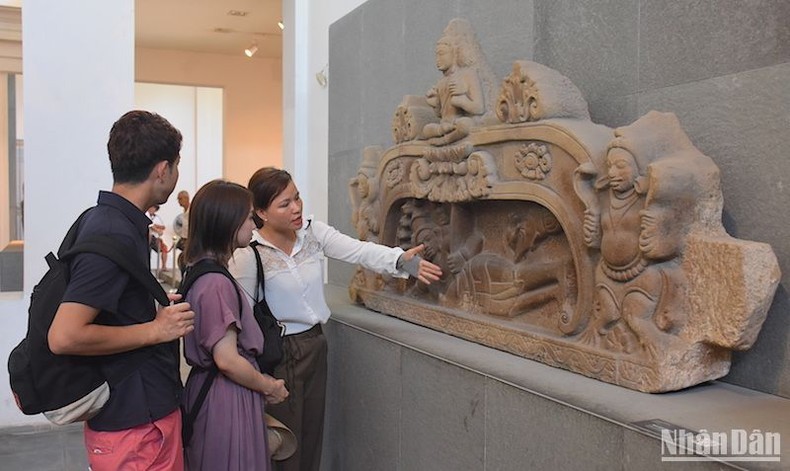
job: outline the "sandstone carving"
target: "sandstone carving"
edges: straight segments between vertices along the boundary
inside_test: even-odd
[[[437,42],[435,51],[436,65],[443,77],[423,96],[405,96],[402,104],[397,107],[393,121],[393,139],[398,143],[419,138],[427,140],[432,145],[442,145],[454,142],[467,136],[472,126],[478,123],[486,111],[491,111],[495,81],[494,76],[483,54],[471,24],[463,19],[452,19],[445,29],[442,36]]]
[[[434,51],[442,77],[425,96],[406,96],[393,115],[394,146],[366,148],[358,175],[351,182],[354,224],[360,238],[403,247],[426,244],[425,257],[444,268],[443,280],[428,286],[380,276],[359,268],[350,288],[352,298],[376,310],[489,346],[640,391],[657,392],[679,389],[724,376],[729,370],[731,351],[749,349],[759,333],[780,277],[776,256],[767,244],[734,239],[725,232],[721,220],[723,203],[718,166],[694,146],[673,113],[649,112],[630,125],[614,129],[591,122],[584,97],[566,77],[538,63],[518,60],[496,91],[493,77],[469,22],[455,18],[444,31]]]

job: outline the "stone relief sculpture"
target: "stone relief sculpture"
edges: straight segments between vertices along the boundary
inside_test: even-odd
[[[629,125],[614,129],[591,122],[584,97],[568,78],[538,63],[518,60],[497,89],[471,25],[463,19],[451,20],[435,47],[436,63],[443,76],[425,96],[405,96],[393,118],[394,147],[365,149],[358,176],[351,181],[354,223],[361,238],[404,247],[424,243],[426,257],[444,268],[443,281],[427,286],[379,276],[359,268],[349,290],[352,298],[368,307],[489,346],[640,391],[657,392],[680,389],[723,376],[729,371],[731,350],[748,349],[757,338],[780,277],[776,256],[767,244],[733,239],[720,223],[723,204],[718,166],[695,147],[672,113],[650,112]]]

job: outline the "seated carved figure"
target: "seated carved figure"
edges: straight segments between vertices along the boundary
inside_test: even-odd
[[[429,123],[423,126],[422,134],[425,139],[435,139],[434,143],[441,144],[453,142],[466,136],[474,122],[473,117],[484,115],[487,105],[487,93],[482,74],[487,72],[484,59],[470,24],[464,20],[456,19],[451,21],[436,45],[436,66],[444,75],[426,94],[427,103],[433,108],[440,119],[439,123]]]

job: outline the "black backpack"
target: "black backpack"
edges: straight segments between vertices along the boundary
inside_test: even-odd
[[[86,210],[69,229],[58,251],[57,258],[51,251],[45,258],[49,269],[32,291],[28,313],[28,328],[25,338],[9,353],[8,368],[11,388],[18,406],[25,415],[44,413],[51,421],[60,425],[75,421],[88,420],[91,416],[71,417],[64,421],[59,421],[46,412],[67,410],[107,382],[113,384],[123,378],[107,378],[100,370],[101,357],[91,357],[53,354],[48,345],[48,332],[66,289],[70,275],[70,261],[76,254],[89,252],[101,255],[111,260],[147,289],[162,306],[170,303],[166,293],[147,268],[129,256],[127,247],[109,236],[91,236],[75,244],[80,222],[89,210]]]
[[[233,285],[236,290],[240,316],[242,309],[242,296],[237,285],[235,280],[226,268],[209,259],[204,259],[192,266],[187,268],[185,272],[179,288],[178,293],[182,295],[182,300],[185,300],[189,290],[196,281],[203,275],[209,273],[221,273],[232,281]],[[182,441],[185,446],[189,444],[193,433],[194,421],[204,402],[207,394],[219,371],[216,364],[212,363],[211,367],[208,370],[208,374],[203,383],[193,404],[189,407],[182,406]],[[190,378],[196,372],[201,370],[201,367],[193,366],[189,374]]]

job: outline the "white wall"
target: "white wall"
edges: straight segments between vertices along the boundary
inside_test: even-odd
[[[139,48],[136,52],[136,81],[143,82],[222,88],[224,112],[222,116],[224,122],[223,177],[246,186],[251,174],[260,167],[268,165],[282,166],[282,67],[280,59],[239,56],[180,51]]]
[[[177,191],[186,190],[192,197],[199,187],[210,180],[223,177],[223,108],[222,89],[216,88],[144,83],[136,83],[135,88],[135,107],[155,112],[165,117],[181,132],[183,137],[179,170],[179,180],[174,193],[165,204],[161,205],[158,214],[165,226],[164,241],[170,248],[173,244],[172,222],[183,210],[178,204],[176,197]],[[172,253],[166,267],[172,268]],[[156,266],[156,255],[152,255],[152,266]]]
[[[329,25],[363,3],[363,0],[283,0],[282,6],[284,24],[283,43],[283,166],[292,173],[305,202],[305,213],[314,215],[317,219],[326,221],[328,217],[328,191],[327,187],[328,149],[328,91],[317,82],[315,75],[326,67],[328,71],[329,85],[331,87],[331,66],[328,61]]]

